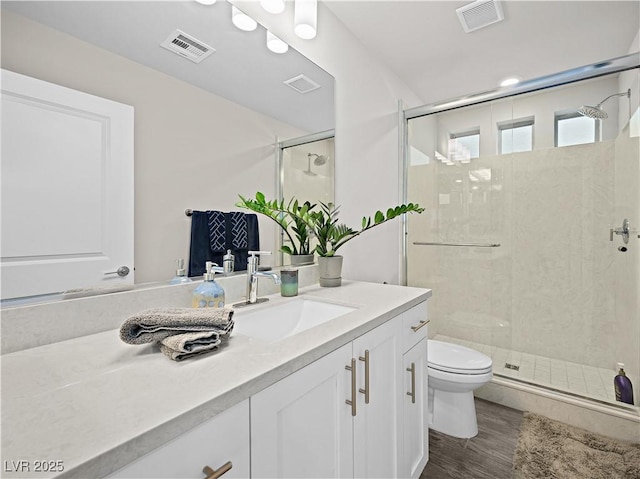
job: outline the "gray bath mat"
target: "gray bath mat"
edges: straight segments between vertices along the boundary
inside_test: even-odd
[[[640,444],[633,444],[622,442],[561,423],[533,413],[525,413],[523,419],[514,459],[514,479],[538,479],[542,478],[565,479],[617,479],[640,478]]]

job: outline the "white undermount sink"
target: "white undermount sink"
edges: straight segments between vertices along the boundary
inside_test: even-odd
[[[355,310],[356,308],[348,306],[305,298],[299,297],[280,303],[262,305],[252,306],[235,310],[233,318],[235,323],[233,335],[239,334],[262,340],[273,342],[286,338],[346,314]]]

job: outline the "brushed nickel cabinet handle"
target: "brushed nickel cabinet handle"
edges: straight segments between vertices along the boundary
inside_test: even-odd
[[[411,366],[405,370],[411,373],[411,392],[407,392],[406,394],[411,397],[412,403],[415,403],[415,393],[416,389],[415,380],[415,363],[413,362],[412,361]]]
[[[218,479],[232,468],[232,462],[228,461],[217,470],[213,470],[208,466],[203,467],[203,473],[207,475],[206,479]]]
[[[364,357],[360,356],[359,360],[365,362],[365,384],[364,389],[362,388],[359,389],[359,392],[365,394],[365,404],[369,404],[370,394],[370,357],[369,350],[365,350]]]
[[[351,372],[351,400],[348,399],[344,401],[346,404],[351,406],[351,412],[352,416],[356,416],[356,359],[352,357],[350,367],[349,365],[345,366],[345,369]]]
[[[421,320],[419,325],[417,326],[411,326],[411,328],[415,333],[430,322],[430,320]]]

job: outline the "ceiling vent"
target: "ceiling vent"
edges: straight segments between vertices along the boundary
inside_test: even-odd
[[[175,30],[168,38],[161,43],[162,47],[194,62],[199,63],[211,54],[215,52],[215,49],[187,34],[179,30]]]
[[[317,89],[321,86],[303,74],[302,74],[283,82],[293,89],[299,93],[305,94]]]
[[[463,27],[464,31],[468,33],[479,29],[503,20],[504,16],[500,2],[496,0],[477,0],[477,1],[457,9],[456,10]]]

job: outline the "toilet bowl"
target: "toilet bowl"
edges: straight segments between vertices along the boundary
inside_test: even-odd
[[[459,345],[435,340],[428,340],[428,391],[429,405],[428,424],[431,429],[457,438],[470,438],[476,436],[478,432],[476,414],[473,391],[491,380],[492,376],[492,359],[482,353]]]

